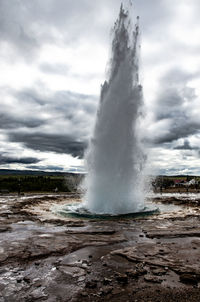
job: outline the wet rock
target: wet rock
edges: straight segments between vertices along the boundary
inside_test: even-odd
[[[162,281],[163,280],[158,277],[150,275],[145,275],[144,278],[145,281],[155,283],[161,283]]]
[[[34,287],[40,287],[42,284],[42,280],[38,278],[34,278],[36,279],[33,279],[33,283]]]
[[[87,288],[93,289],[97,287],[97,280],[90,280],[92,281],[88,281],[85,286]]]
[[[82,264],[87,264],[88,266],[89,262],[87,259],[83,259],[82,262]]]
[[[187,273],[183,273],[185,274],[181,274],[180,277],[179,276],[181,282],[183,283],[197,285],[199,280],[200,280],[200,276],[196,275],[197,274]]]
[[[46,298],[48,297],[48,295],[44,293],[44,288],[45,290],[44,286],[43,288],[33,290],[31,294],[30,293],[30,297],[33,299],[37,299],[35,300],[39,299]]]
[[[113,280],[105,277],[103,280],[103,284],[106,285],[110,284],[112,281]]]
[[[118,273],[116,276],[116,280],[120,283],[127,284],[128,282],[128,278],[126,274],[122,274]]]
[[[3,249],[5,248],[0,247],[0,262],[2,262],[6,260],[7,259],[7,255],[5,250]]]
[[[82,282],[87,278],[84,276],[82,276],[78,278],[78,282]]]
[[[85,291],[83,291],[83,293],[82,291],[80,295],[84,297],[87,297],[88,295],[89,294]]]
[[[89,221],[69,221],[64,218],[62,222],[58,217],[48,221],[47,216],[44,215],[41,222],[40,216],[42,212],[33,215],[28,209],[30,200],[21,205],[15,207],[15,213],[9,212],[9,219],[0,215],[0,237],[1,242],[0,253],[0,301],[13,301],[13,296],[15,302],[36,301],[60,302],[69,301],[149,301],[186,301],[185,294],[190,289],[199,294],[198,284],[200,271],[199,258],[200,239],[197,238],[199,229],[199,217],[192,216],[181,220],[176,218],[151,220]],[[165,290],[172,294],[175,288],[180,291],[179,296],[175,296],[170,300],[165,294]],[[46,204],[47,213],[52,205],[52,197]],[[161,238],[157,242],[151,239],[156,233]],[[187,301],[199,301],[199,295],[196,299],[189,297]],[[168,271],[167,280],[160,285],[164,277]],[[21,210],[23,206],[27,206],[26,212]],[[32,211],[36,204],[33,199]],[[42,198],[38,203],[38,209],[42,202]],[[152,295],[147,291],[152,290]],[[47,200],[45,195],[43,202]],[[171,240],[166,240],[169,236]],[[131,286],[126,286],[127,282]]]
[[[22,278],[18,278],[16,279],[17,283],[21,283],[23,279]]]
[[[156,269],[152,269],[152,273],[155,275],[159,276],[163,275],[167,273],[167,269],[163,268],[154,268]]]
[[[59,271],[61,271],[61,272],[74,278],[76,277],[80,277],[86,275],[86,273],[84,269],[79,267],[67,266],[61,266],[59,267]]]
[[[39,266],[40,265],[40,261],[38,261],[34,263],[36,265],[34,266]]]
[[[118,295],[122,293],[123,291],[124,293],[124,289],[118,288],[114,288],[112,291],[113,296],[114,295]]]
[[[113,288],[112,286],[107,286],[102,288],[101,289],[100,291],[101,295],[106,295],[112,292]]]
[[[0,292],[2,292],[6,287],[6,285],[1,283],[0,284]]]
[[[0,225],[0,233],[3,232],[10,231],[11,229],[9,226],[5,225]]]
[[[31,278],[28,276],[24,276],[23,280],[27,283],[29,284],[31,282]]]
[[[137,271],[139,270],[133,269],[128,270],[126,272],[127,276],[128,276],[132,278],[139,278],[137,277],[141,274]]]
[[[147,269],[146,268],[143,264],[144,263],[138,263],[136,266],[136,270],[139,276],[143,275],[147,273]]]

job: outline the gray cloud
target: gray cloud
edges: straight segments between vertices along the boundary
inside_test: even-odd
[[[177,168],[178,167],[174,168],[160,169],[159,170],[159,175],[178,175],[176,176],[181,175],[199,175],[199,170],[197,166],[197,168],[195,167],[188,167],[190,168],[183,166],[185,165],[181,165]]]
[[[173,69],[168,72],[162,79],[160,84],[161,88],[158,94],[154,107],[155,126],[158,125],[157,132],[152,135],[154,143],[158,144],[169,143],[177,140],[181,138],[186,138],[192,135],[199,133],[200,129],[200,122],[198,117],[194,112],[194,108],[196,108],[197,97],[194,89],[187,86],[188,81],[196,78],[197,74],[189,74],[179,69]]]
[[[36,158],[28,157],[16,158],[18,157],[12,157],[5,155],[1,155],[0,153],[0,165],[9,164],[17,163],[18,164],[34,164],[40,162],[40,160]]]
[[[29,23],[32,12],[28,11],[26,6],[23,5],[25,1],[20,2],[15,0],[11,2],[4,0],[0,0],[0,9],[1,13],[0,28],[0,37],[1,41],[6,42],[12,45],[19,54],[26,54],[30,56],[35,50],[39,45],[37,40],[34,36],[33,32]]]
[[[173,148],[175,150],[198,150],[199,148],[195,146],[191,146],[190,142],[186,139],[185,139],[183,144],[181,145],[179,145]]]
[[[5,130],[3,133],[7,136],[9,141],[14,142],[18,142],[31,149],[36,150],[61,153],[71,154],[72,156],[81,158],[87,145],[88,138],[90,134],[95,115],[97,102],[97,97],[75,93],[68,91],[62,91],[56,92],[50,95],[46,96],[45,91],[41,94],[33,89],[26,89],[18,92],[12,90],[13,103],[9,108],[9,112],[13,112],[16,114],[11,114],[6,110],[0,109],[0,128]],[[16,106],[14,99],[20,105]],[[23,113],[22,115],[21,108],[23,108]]]
[[[46,171],[50,170],[51,171],[61,171],[65,170],[61,167],[49,165],[44,166],[40,165],[27,165],[26,169],[27,168],[28,169],[35,170]]]
[[[70,69],[69,67],[62,64],[56,63],[52,64],[46,63],[42,63],[39,67],[40,70],[44,73],[46,73],[56,75],[56,74],[59,75],[67,75]]]
[[[40,120],[36,118],[34,119],[33,117],[25,116],[22,118],[17,118],[17,117],[5,112],[6,113],[0,113],[0,129],[15,129],[19,127],[23,127],[34,128],[40,126],[43,122]]]
[[[54,152],[58,153],[71,154],[72,156],[81,158],[87,145],[86,142],[80,141],[75,141],[77,140],[73,137],[68,136],[64,134],[63,135],[55,134],[36,133],[32,134],[26,133],[12,133],[9,137],[10,141],[15,142],[21,142],[27,147],[34,150]]]
[[[19,91],[12,91],[11,94],[22,103],[28,103],[28,104],[33,106],[37,105],[44,106],[47,101],[46,99],[35,90],[30,88],[28,90],[26,87],[26,89]]]
[[[88,37],[88,35],[96,39],[98,34],[98,38],[104,39],[104,35],[102,31],[101,12],[104,13],[104,7],[99,2],[95,3],[89,0],[76,1],[64,0],[42,0],[44,1],[36,0],[32,1],[28,0],[14,0],[10,1],[4,0],[0,0],[0,9],[1,13],[0,28],[0,40],[9,43],[19,55],[21,55],[28,61],[33,58],[44,43],[51,43],[55,44],[59,35],[60,41],[68,44],[83,40]],[[106,4],[111,8],[115,2],[113,0]],[[117,2],[113,7],[118,7]],[[92,23],[96,26],[91,26]]]
[[[11,88],[5,87],[0,87],[0,97],[1,101],[0,112],[0,129],[16,129],[22,127],[32,128],[36,128],[42,125],[46,121],[40,115],[41,110],[38,109],[42,107],[41,106],[45,104],[45,100],[35,92],[31,89],[27,89],[23,91],[17,91]],[[7,98],[9,98],[9,102],[7,102]]]
[[[99,2],[95,2],[90,0],[73,1],[67,0],[42,0],[36,0],[32,1],[28,0],[14,0],[10,1],[4,0],[0,0],[0,9],[1,13],[0,28],[0,40],[8,43],[21,55],[29,61],[35,56],[37,51],[46,43],[50,43],[54,44],[58,41],[62,41],[68,45],[81,42],[89,38],[97,42],[102,41],[103,43],[107,42],[107,37],[104,33],[108,33],[119,11],[121,0],[103,0]],[[143,0],[133,2],[135,9],[142,19],[142,30],[145,35],[162,35],[158,26],[161,22],[163,26],[169,20],[170,10],[164,1],[156,0],[152,2]],[[47,67],[42,66],[43,71],[51,70]],[[123,2],[129,2],[124,0]]]
[[[99,1],[83,0],[79,1],[63,0],[11,0],[0,0],[1,19],[0,24],[0,54],[3,64],[7,61],[9,75],[11,62],[21,70],[20,63],[26,68],[30,68],[30,77],[37,72],[36,79],[33,75],[33,85],[42,82],[47,73],[49,78],[66,75],[69,80],[71,76],[77,83],[77,92],[80,79],[84,76],[84,80],[89,82],[99,75],[92,70],[90,72],[81,70],[80,75],[77,70],[73,71],[73,61],[70,66],[59,64],[59,57],[49,62],[48,57],[41,60],[40,53],[44,46],[54,45],[63,50],[81,49],[89,43],[92,51],[93,46],[108,47],[109,31],[118,13],[121,0],[105,0]],[[193,57],[199,54],[200,45],[187,35],[173,36],[176,30],[175,21],[179,22],[180,17],[177,8],[182,5],[177,0],[170,6],[167,0],[135,0],[133,3],[140,20],[143,41],[147,43],[146,49],[142,47],[142,60],[148,71],[151,67],[157,75],[157,66],[161,73],[172,63],[178,61],[177,67],[168,71],[161,80],[157,79],[159,83],[155,102],[149,105],[150,112],[154,114],[154,120],[146,127],[154,130],[145,129],[149,141],[154,143],[156,147],[181,150],[191,150],[190,136],[199,133],[200,128],[198,103],[195,90],[189,87],[188,83],[197,78],[199,74],[191,73],[181,70],[179,66],[185,66],[184,61],[188,54],[192,54]],[[40,89],[26,88],[17,91],[12,88],[17,86],[13,78],[5,94],[9,99],[0,94],[0,123],[1,135],[12,142],[16,142],[33,150],[72,154],[73,156],[82,157],[85,148],[94,122],[97,101],[97,97],[68,91],[58,91],[50,92],[41,84]],[[194,20],[192,31],[198,27],[198,9],[200,4],[198,0],[192,0],[190,4],[193,11]],[[183,144],[179,145],[179,139],[185,140]],[[183,57],[182,63],[179,59],[179,55]],[[3,81],[0,85],[6,85]],[[25,62],[20,61],[25,58]]]
[[[164,134],[159,136],[154,139],[154,143],[158,144],[169,143],[177,140],[181,138],[185,138],[195,134],[199,133],[200,127],[200,123],[192,122],[185,122],[185,120],[184,118],[180,118],[176,121],[173,121],[171,122],[175,124],[170,125],[168,131],[165,132],[168,132]]]

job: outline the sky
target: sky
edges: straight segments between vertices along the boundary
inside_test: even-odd
[[[111,30],[119,12],[121,0],[103,0],[99,1],[87,0],[0,0],[0,169],[14,169],[74,172],[85,172],[83,156],[93,129],[101,85],[105,79],[110,54]],[[133,22],[139,14],[141,36],[140,77],[144,92],[144,115],[142,123],[142,135],[148,157],[148,165],[152,173],[169,175],[180,174],[191,174],[200,175],[200,33],[200,0],[136,0],[132,2],[134,7]]]

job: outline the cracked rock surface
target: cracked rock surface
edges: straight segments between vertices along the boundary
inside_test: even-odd
[[[78,195],[41,195],[15,196],[0,196],[0,302],[48,301],[52,302],[61,301],[135,301],[139,302],[186,301],[195,302],[200,301],[200,212],[197,204],[187,204],[184,200],[184,207],[188,206],[187,210],[176,212],[166,215],[156,215],[138,219],[89,220],[63,217],[52,213],[51,207],[56,204],[60,205],[69,202],[80,200]],[[170,198],[170,203],[173,203],[173,198]]]

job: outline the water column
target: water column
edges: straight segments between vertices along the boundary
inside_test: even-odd
[[[86,181],[87,191],[83,201],[84,205],[90,212],[102,214],[123,214],[142,210],[144,206],[143,197],[143,172],[142,174],[144,158],[140,145],[137,128],[138,124],[138,118],[141,113],[142,103],[142,88],[139,82],[139,62],[138,58],[139,48],[139,30],[138,19],[134,28],[132,28],[129,12],[121,6],[119,16],[114,26],[113,33],[112,50],[112,54],[109,71],[109,79],[102,85],[100,98],[93,135],[88,149],[86,155],[88,174]]]

